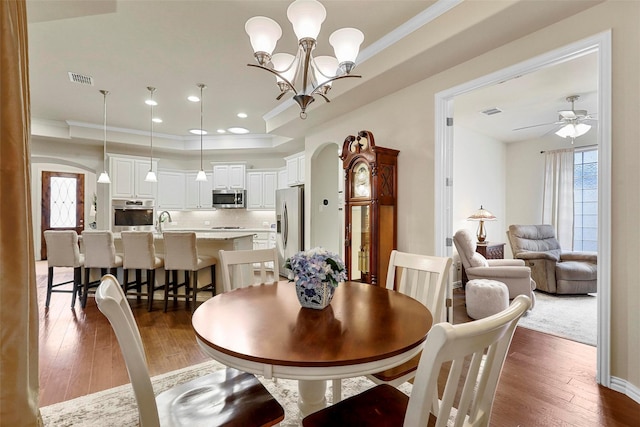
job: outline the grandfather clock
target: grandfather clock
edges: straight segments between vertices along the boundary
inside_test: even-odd
[[[358,133],[357,137],[350,135],[344,140],[341,156],[345,173],[345,258],[349,280],[362,282],[384,287],[388,268],[390,253],[397,245],[397,157],[400,151],[376,146],[372,132],[364,130]]]

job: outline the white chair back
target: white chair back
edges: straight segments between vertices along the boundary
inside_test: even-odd
[[[160,425],[154,391],[151,382],[146,361],[146,357],[141,337],[130,307],[118,280],[112,275],[108,274],[103,276],[101,283],[96,291],[95,298],[99,309],[108,319],[114,331],[123,355],[137,402],[141,427],[155,427]]]
[[[224,250],[219,250],[219,258],[222,268],[222,274],[224,293],[235,289],[261,283],[268,283],[271,277],[273,282],[279,281],[279,268],[278,257],[276,248],[268,249],[226,251]]]
[[[122,231],[121,235],[123,250],[123,267],[126,269],[141,269],[150,270],[155,268],[157,263],[156,258],[153,232],[149,231]]]
[[[451,417],[455,419],[454,426],[488,426],[496,389],[500,375],[518,320],[531,306],[530,298],[520,294],[514,300],[509,308],[495,315],[471,322],[454,325],[445,322],[434,325],[428,334],[422,354],[409,401],[404,423],[404,427],[426,426],[429,419],[429,411],[425,408],[431,408],[437,418],[436,426],[446,426]],[[445,387],[442,392],[437,408],[432,408],[432,404],[438,396],[438,379],[443,363],[451,362]],[[456,395],[460,396],[455,408]]]
[[[407,253],[393,250],[390,256],[389,266],[386,283],[387,289],[394,289],[419,301],[427,307],[433,315],[434,323],[443,322],[445,318],[446,285],[451,265],[453,259],[446,257],[437,257]]]
[[[112,232],[107,230],[86,230],[82,232],[82,242],[84,247],[85,257],[85,268],[108,268],[121,266],[121,257],[117,256]]]
[[[45,230],[44,234],[47,250],[47,261],[49,267],[71,267],[76,268],[83,265],[83,257],[80,253],[78,242],[78,236],[75,230]]]
[[[163,233],[165,264],[165,270],[183,270],[196,271],[198,268],[198,255],[196,243],[196,233],[187,231],[172,231]]]

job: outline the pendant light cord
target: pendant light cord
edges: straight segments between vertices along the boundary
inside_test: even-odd
[[[203,91],[204,87],[207,87],[203,84],[200,84],[200,118],[200,145],[201,145],[200,149],[201,171],[203,171],[203,116]]]
[[[153,132],[154,128],[153,115],[153,101],[150,105],[150,110],[151,115],[150,117],[151,121],[150,130],[151,128],[150,139],[150,171],[153,171]],[[155,90],[156,89],[152,87],[148,87],[148,88],[150,92],[150,98],[152,102],[153,100],[153,94]]]
[[[103,108],[104,111],[103,114],[104,115],[103,120],[104,125],[103,128],[103,165],[105,173],[107,169],[107,152],[106,148],[107,138],[107,103],[106,98],[110,91],[102,90],[100,92],[104,95]]]

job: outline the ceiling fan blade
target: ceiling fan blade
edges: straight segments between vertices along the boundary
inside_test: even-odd
[[[549,123],[546,123],[528,126],[512,129],[512,131],[515,131],[527,129],[537,127],[544,126],[555,125],[563,123],[564,122],[553,122]]]
[[[571,110],[560,110],[559,113],[560,119],[564,119],[571,120],[578,118],[578,116],[575,111]]]

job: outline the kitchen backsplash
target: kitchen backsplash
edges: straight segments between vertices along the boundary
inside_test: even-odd
[[[275,223],[276,218],[275,211],[253,211],[242,209],[219,209],[217,210],[195,211],[169,210],[173,222],[165,222],[162,227],[166,230],[173,228],[179,229],[190,228],[198,229],[216,227],[268,228]],[[158,210],[156,217],[160,212]]]

